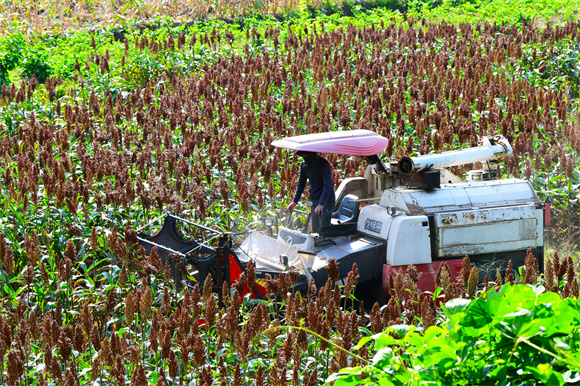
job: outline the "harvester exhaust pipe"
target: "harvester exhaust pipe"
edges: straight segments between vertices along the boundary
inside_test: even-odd
[[[441,154],[427,155],[416,157],[403,156],[398,162],[399,171],[403,174],[407,174],[432,169],[440,169],[448,167],[478,162],[493,161],[498,161],[511,155],[513,151],[509,141],[502,136],[498,135],[493,137],[483,137],[481,146],[465,149],[446,152]]]

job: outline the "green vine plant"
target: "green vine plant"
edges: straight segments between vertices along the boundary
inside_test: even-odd
[[[366,365],[342,369],[328,378],[326,384],[338,386],[355,385],[392,385],[429,383],[438,385],[453,384],[469,385],[478,384],[504,384],[509,383],[562,385],[580,381],[580,329],[580,301],[576,298],[562,298],[557,293],[547,290],[543,284],[507,284],[481,291],[475,299],[456,298],[445,303],[439,316],[441,324],[423,329],[413,325],[392,325],[382,332],[362,338],[352,351],[351,355],[367,345],[374,353],[371,361],[365,361]]]

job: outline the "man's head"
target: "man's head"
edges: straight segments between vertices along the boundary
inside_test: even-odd
[[[297,155],[305,159],[308,159],[310,156],[318,154],[315,152],[303,151],[301,150],[296,152]]]

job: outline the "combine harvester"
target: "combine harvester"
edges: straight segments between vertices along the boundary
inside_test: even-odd
[[[541,202],[529,181],[518,179],[498,179],[498,163],[511,155],[512,149],[508,141],[500,136],[483,138],[479,147],[415,157],[403,157],[397,162],[384,164],[378,156],[387,147],[388,139],[364,129],[305,135],[273,141],[274,146],[289,149],[360,156],[370,163],[363,177],[344,179],[336,191],[336,212],[331,226],[323,228],[317,234],[278,225],[275,236],[253,230],[239,246],[233,246],[232,235],[204,228],[207,232],[214,232],[220,241],[216,249],[201,241],[183,238],[176,228],[177,221],[189,222],[172,215],[166,215],[163,229],[154,236],[139,233],[140,242],[148,252],[156,245],[161,258],[167,260],[172,253],[180,257],[186,265],[192,265],[195,279],[202,283],[209,272],[231,284],[240,276],[250,259],[255,263],[257,278],[263,278],[267,274],[274,277],[293,269],[300,272],[294,290],[305,289],[312,278],[320,288],[329,277],[325,266],[330,258],[336,259],[341,277],[345,277],[356,262],[359,272],[359,283],[377,294],[373,298],[385,300],[384,294],[389,290],[389,276],[405,271],[410,264],[414,265],[419,273],[418,286],[421,291],[434,291],[437,269],[443,261],[449,265],[452,281],[460,273],[463,258],[467,255],[478,268],[482,282],[486,274],[494,280],[498,270],[504,273],[510,259],[515,269],[524,264],[527,250],[531,249],[543,272],[543,229],[549,218],[549,204]],[[481,168],[469,171],[467,180],[460,179],[447,169],[452,166],[481,163]],[[181,274],[174,269],[176,280],[181,281]]]

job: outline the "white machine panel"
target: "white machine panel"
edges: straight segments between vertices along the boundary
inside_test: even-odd
[[[389,237],[387,245],[387,264],[394,266],[399,266],[413,264],[424,264],[432,262],[428,220],[427,216],[407,216],[403,214],[399,216],[395,216],[389,231]]]
[[[315,251],[315,234],[307,234],[303,233],[299,230],[291,229],[280,225],[277,240],[288,245],[291,245],[297,248],[308,251],[313,252]]]
[[[514,179],[505,179],[507,180],[475,181],[466,183],[443,185],[439,188],[431,191],[401,187],[385,190],[379,204],[384,207],[392,206],[409,214],[427,214],[487,207],[503,207],[513,205],[522,205],[540,202],[529,181]]]
[[[536,209],[534,205],[522,205],[518,206],[484,209],[478,209],[434,214],[434,219],[437,230],[438,246],[437,256],[446,257],[490,253],[539,247],[543,245],[543,213],[541,209]]]
[[[387,209],[378,205],[369,205],[362,208],[360,212],[357,227],[358,232],[377,238],[384,240],[387,240],[391,223],[394,217],[388,214]]]
[[[363,207],[359,216],[357,232],[387,241],[387,250],[386,263],[395,266],[400,265],[431,263],[431,248],[429,235],[428,216],[408,216],[404,212],[398,211],[392,215],[387,212],[387,209],[377,205],[371,205]]]

